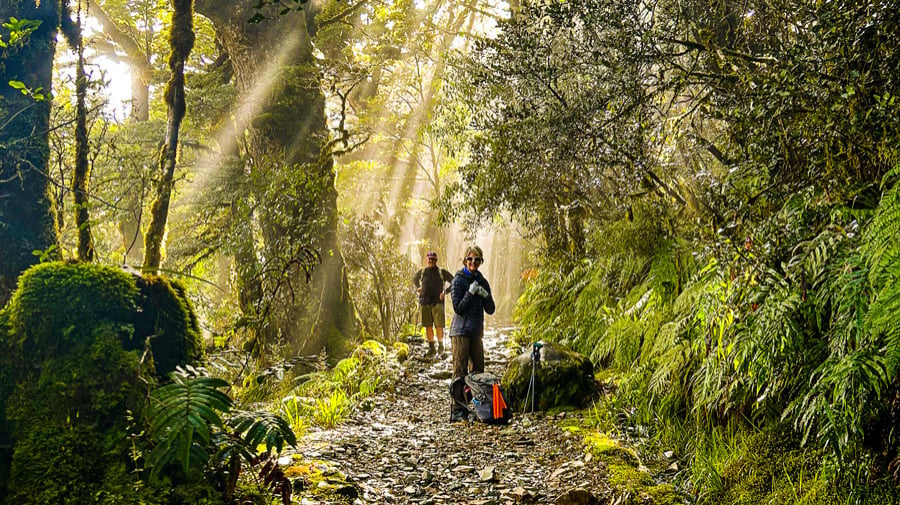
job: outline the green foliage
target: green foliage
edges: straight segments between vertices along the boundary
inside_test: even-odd
[[[4,41],[0,36],[0,49],[6,49],[12,47],[24,45],[27,41],[29,35],[37,29],[41,25],[42,21],[38,20],[18,19],[14,17],[10,17],[8,21],[1,24],[0,26],[9,31],[8,40]]]
[[[332,428],[348,417],[350,410],[350,400],[342,389],[336,389],[326,398],[316,398],[312,416],[316,424],[324,428]]]
[[[894,426],[900,351],[897,347],[897,278],[896,189],[890,184],[875,212],[860,212],[808,195],[794,197],[768,219],[747,228],[748,238],[739,248],[726,241],[711,249],[705,267],[693,270],[666,242],[650,255],[629,257],[608,232],[596,257],[568,270],[545,268],[528,288],[518,306],[523,333],[566,342],[620,374],[614,407],[623,410],[617,421],[633,427],[654,426],[693,456],[691,481],[713,502],[756,503],[761,499],[790,500],[789,494],[767,497],[774,481],[797,492],[797,500],[813,500],[796,480],[810,481],[821,499],[833,494],[832,483],[845,479],[853,493],[867,493],[863,474],[884,472],[897,455],[898,446],[889,426]],[[705,445],[687,442],[736,421],[739,428],[749,421],[770,433],[781,425],[794,429],[779,432],[797,448],[796,459],[755,485],[740,469],[730,478],[725,468],[742,443],[740,434],[709,438]],[[753,492],[738,489],[744,484],[759,487]]]
[[[336,363],[332,369],[321,369],[297,378],[302,382],[280,401],[280,410],[298,432],[313,424],[324,427],[333,427],[343,421],[356,409],[371,409],[370,397],[391,384],[392,380],[397,380],[398,364],[396,354],[403,351],[399,349],[389,352],[384,345],[376,341],[370,340],[362,343],[347,357]]]
[[[500,210],[507,210],[542,232],[550,249],[556,255],[579,250],[582,218],[600,210],[598,202],[623,209],[626,195],[641,190],[641,181],[649,176],[643,153],[656,125],[645,126],[653,115],[634,83],[641,82],[662,92],[667,83],[660,83],[640,47],[645,30],[652,29],[653,17],[643,16],[641,3],[597,0],[573,2],[522,3],[514,15],[497,23],[502,35],[481,40],[451,75],[449,85],[454,102],[470,109],[474,131],[469,162],[460,168],[461,181],[449,190],[459,200],[453,208],[453,217],[473,214],[488,220]]]
[[[231,399],[218,389],[229,385],[221,379],[200,376],[196,377],[187,377],[183,374],[175,373],[172,377],[172,382],[154,390],[150,397],[149,425],[148,434],[156,443],[147,463],[151,471],[150,478],[155,478],[170,464],[180,464],[182,470],[185,474],[192,468],[201,467],[209,457],[204,449],[211,443],[213,428],[223,429],[223,423],[218,412],[228,412],[231,407]]]
[[[232,399],[220,389],[229,386],[225,380],[204,375],[205,371],[189,367],[177,369],[171,376],[172,382],[155,389],[150,394],[147,435],[151,448],[144,463],[149,470],[149,482],[162,485],[173,480],[188,487],[200,483],[217,488],[219,499],[230,500],[241,494],[238,490],[240,479],[249,482],[253,481],[249,473],[259,473],[261,481],[250,487],[263,491],[270,490],[280,495],[285,502],[290,501],[291,489],[283,475],[274,462],[274,456],[287,445],[296,446],[296,437],[289,422],[280,416],[269,412],[234,409]]]
[[[292,431],[300,437],[306,432],[308,424],[305,415],[305,407],[301,398],[293,395],[289,395],[281,399],[278,413],[286,420]]]
[[[42,101],[47,99],[49,97],[43,93],[43,88],[39,87],[32,89],[28,88],[23,82],[14,80],[8,82],[9,86],[14,89],[19,90],[22,94],[30,97],[36,101]]]
[[[403,325],[415,319],[418,305],[412,285],[412,278],[416,270],[414,264],[401,252],[396,239],[375,221],[368,218],[347,218],[344,223],[342,237],[342,247],[345,252],[350,287],[354,295],[356,310],[366,337],[390,342],[401,336]]]

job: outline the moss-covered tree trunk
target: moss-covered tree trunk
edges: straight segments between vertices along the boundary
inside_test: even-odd
[[[266,314],[272,324],[265,333],[270,336],[281,335],[296,353],[319,352],[323,347],[331,354],[341,354],[345,337],[355,331],[355,320],[336,229],[337,209],[332,156],[322,150],[327,143],[324,97],[320,89],[320,76],[313,55],[308,17],[305,12],[293,12],[280,16],[274,11],[267,13],[271,17],[255,25],[247,21],[257,13],[253,2],[197,0],[196,9],[212,21],[234,68],[236,87],[245,101],[240,109],[247,114],[237,119],[241,128],[245,128],[245,155],[254,195],[247,195],[257,203],[252,217],[262,237],[262,244],[258,254],[267,277],[261,296],[272,296],[272,304]],[[320,257],[308,284],[301,263],[291,263],[291,251],[300,246],[313,248]],[[249,274],[243,283],[248,286],[258,286]]]
[[[84,52],[82,30],[82,15],[79,4],[78,20],[75,37],[75,42],[77,54],[76,97],[76,162],[72,184],[76,226],[78,231],[77,238],[77,256],[79,260],[89,262],[94,260],[94,247],[91,230],[88,198],[90,178],[89,149],[86,99],[88,82],[84,66]]]
[[[143,270],[150,273],[157,273],[162,260],[162,249],[171,195],[174,185],[174,175],[177,158],[177,150],[180,127],[186,111],[185,92],[184,64],[193,47],[195,38],[193,30],[193,0],[173,0],[172,4],[174,8],[170,38],[170,54],[168,62],[171,74],[166,86],[164,97],[167,108],[168,121],[165,143],[160,153],[161,178],[158,184],[156,197],[151,206],[151,220],[145,238],[145,251]]]
[[[9,300],[19,274],[39,259],[33,251],[47,251],[58,244],[57,222],[48,173],[51,74],[56,45],[56,36],[61,18],[60,0],[47,0],[37,3],[33,0],[3,0],[0,4],[0,20],[6,22],[10,17],[41,21],[40,26],[20,45],[0,49],[0,130],[0,307]],[[10,86],[7,81],[19,81],[32,91],[41,88],[44,99],[39,100]],[[3,27],[0,31],[5,42],[9,42],[9,31]],[[50,255],[58,256],[58,250]]]

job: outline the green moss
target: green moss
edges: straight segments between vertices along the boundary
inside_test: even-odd
[[[198,321],[185,294],[184,288],[178,283],[153,276],[135,278],[140,291],[140,300],[141,310],[135,321],[135,340],[149,337],[156,371],[159,376],[165,376],[181,364],[193,362],[202,357],[201,339]]]
[[[636,453],[631,449],[623,446],[617,441],[601,433],[595,432],[591,432],[586,435],[584,439],[589,452],[598,457],[607,464],[624,464],[631,467],[636,468],[640,465],[640,461]]]
[[[656,505],[668,505],[686,503],[680,493],[670,484],[657,484],[652,475],[642,466],[636,453],[631,449],[622,445],[617,441],[602,433],[596,432],[590,432],[584,438],[586,446],[589,452],[605,464],[608,474],[607,480],[614,495],[619,496],[628,495],[640,499],[635,503],[644,503]]]
[[[39,371],[18,382],[9,400],[7,411],[15,443],[12,456],[8,495],[9,503],[105,503],[98,496],[131,495],[136,477],[131,466],[128,412],[140,411],[148,384],[139,378],[140,352],[122,350],[118,332],[108,328],[96,328],[94,342],[82,342],[54,358],[44,361]]]
[[[648,472],[642,471],[631,465],[623,463],[608,463],[607,468],[609,473],[608,480],[609,485],[614,489],[627,491],[632,494],[636,494],[645,487],[650,487],[655,484],[652,477]]]
[[[296,463],[284,469],[285,476],[292,481],[295,492],[304,494],[304,498],[317,498],[316,501],[341,502],[351,501],[359,494],[356,486],[347,480],[346,476],[330,467],[330,463],[312,461],[303,463]]]
[[[116,268],[90,264],[53,262],[38,265],[25,272],[9,306],[11,332],[22,356],[29,363],[39,363],[62,352],[68,347],[92,338],[94,329],[100,326],[116,329],[125,350],[143,349],[149,339],[157,374],[164,376],[178,365],[195,361],[202,356],[199,324],[181,285],[158,277],[137,277]]]
[[[145,343],[149,340],[157,372],[165,373],[200,356],[199,326],[181,287],[157,278],[142,279],[114,268],[88,264],[55,262],[38,265],[25,272],[7,308],[0,315],[0,411],[0,486],[5,486],[5,503],[86,503],[160,503],[159,493],[142,487],[135,472],[133,452],[140,449],[131,436],[141,430],[135,425],[154,380],[152,363],[142,362]],[[181,503],[175,496],[181,492],[173,489],[167,503]]]
[[[392,346],[396,354],[397,362],[401,363],[405,362],[409,356],[409,347],[406,343],[400,342],[395,342]]]
[[[4,503],[8,481],[11,459],[12,455],[10,434],[7,425],[5,406],[14,386],[12,372],[11,353],[8,335],[8,312],[0,309],[0,504]]]
[[[800,448],[794,434],[785,428],[755,434],[737,456],[721,471],[725,487],[719,496],[711,496],[707,502],[728,505],[748,505],[762,503],[790,503],[806,505],[841,505],[849,502],[870,505],[886,505],[900,502],[900,494],[897,487],[888,482],[872,482],[864,483],[827,480],[821,465],[823,457],[822,451]]]
[[[628,495],[639,498],[638,503],[657,505],[670,505],[686,503],[681,494],[670,484],[657,484],[649,473],[628,464],[618,463],[611,463],[607,465],[608,473],[608,482],[615,496]]]
[[[657,505],[670,505],[687,503],[686,501],[678,491],[671,484],[657,484],[643,489],[643,493],[649,498],[648,502]]]
[[[564,412],[567,413],[574,412],[577,410],[573,406],[567,405],[563,405],[561,406],[553,406],[547,410],[547,414],[551,416],[556,416],[556,415]]]
[[[37,265],[29,269],[20,278],[19,285],[10,302],[9,309],[10,332],[22,358],[28,363],[38,363],[64,352],[66,348],[81,341],[91,339],[94,329],[102,325],[109,327],[122,326],[120,335],[130,348],[138,348],[132,342],[127,327],[133,320],[137,310],[138,291],[131,276],[118,269],[87,264],[53,262]]]

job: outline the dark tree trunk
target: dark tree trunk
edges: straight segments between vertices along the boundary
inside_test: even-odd
[[[247,22],[256,12],[254,2],[197,0],[196,10],[211,20],[232,63],[237,87],[241,97],[259,97],[246,109],[253,109],[247,117],[237,117],[239,128],[246,129],[246,152],[251,180],[257,194],[251,195],[258,204],[252,216],[262,233],[263,243],[259,256],[269,267],[287,251],[303,246],[315,249],[321,262],[312,271],[311,282],[307,283],[304,270],[296,267],[280,270],[275,279],[265,279],[264,291],[275,285],[281,287],[270,310],[264,312],[273,324],[265,337],[270,340],[281,334],[296,353],[318,352],[324,347],[332,356],[344,353],[345,337],[354,334],[356,325],[344,265],[337,238],[337,209],[332,156],[326,149],[327,139],[323,96],[307,24],[308,13],[292,12],[282,16],[270,11],[270,17],[257,24]],[[246,278],[247,289],[258,289],[257,279]],[[296,195],[298,200],[284,196]]]
[[[143,265],[143,271],[155,274],[158,270],[162,260],[161,252],[172,190],[174,186],[174,174],[176,165],[178,141],[180,126],[186,112],[184,70],[184,64],[194,45],[193,20],[193,0],[173,0],[174,11],[170,36],[170,54],[168,62],[171,74],[163,97],[167,106],[168,122],[165,143],[160,154],[161,179],[158,186],[156,197],[151,206],[151,221],[145,237],[145,255]]]
[[[39,260],[33,251],[47,251],[58,245],[58,229],[48,173],[51,75],[56,44],[56,36],[61,20],[61,8],[58,0],[46,0],[37,4],[32,0],[3,0],[0,4],[0,20],[6,22],[10,17],[41,21],[41,25],[22,46],[4,49],[0,61],[0,75],[4,76],[0,85],[0,182],[0,281],[0,307],[6,303],[15,287],[19,274]],[[45,99],[37,100],[32,96],[25,95],[6,84],[10,80],[22,82],[30,90],[42,89]],[[8,30],[0,29],[7,42]],[[58,257],[58,247],[49,257]]]

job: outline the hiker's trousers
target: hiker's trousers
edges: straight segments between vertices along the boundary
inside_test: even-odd
[[[469,336],[461,335],[451,337],[453,365],[453,379],[464,377],[469,373],[479,373],[484,371],[483,329],[478,334]]]
[[[464,377],[469,373],[479,373],[484,371],[483,329],[476,335],[459,335],[451,337],[453,368],[453,382]],[[463,409],[467,403],[464,392],[464,387],[461,385],[455,389],[451,388],[451,413]]]

